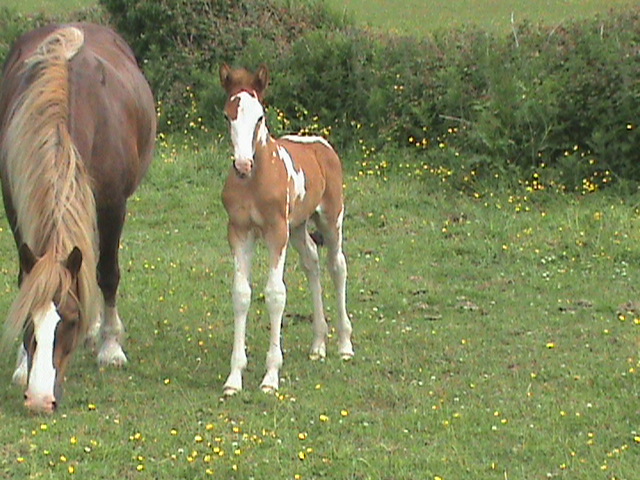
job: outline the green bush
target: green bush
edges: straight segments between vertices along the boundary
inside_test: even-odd
[[[144,66],[145,72],[156,94],[163,120],[159,127],[164,130],[188,130],[202,126],[214,127],[222,125],[219,115],[221,95],[217,83],[219,65],[223,62],[232,62],[244,57],[245,48],[260,46],[260,54],[270,51],[269,61],[278,55],[284,55],[289,45],[303,33],[320,27],[335,28],[337,20],[318,3],[302,2],[295,6],[266,0],[101,0],[100,4],[111,14],[114,24],[130,43]]]
[[[277,134],[300,131],[322,133],[341,148],[359,149],[365,157],[411,148],[418,168],[439,163],[452,170],[462,170],[476,176],[515,173],[518,177],[561,182],[565,187],[592,190],[621,179],[640,181],[640,135],[638,125],[640,102],[640,6],[586,21],[564,23],[553,27],[528,23],[518,24],[510,35],[499,36],[471,27],[439,31],[426,38],[382,34],[356,28],[350,19],[332,15],[321,0],[99,0],[113,25],[129,40],[156,94],[163,132],[225,132],[220,112],[224,95],[218,83],[218,68],[222,61],[254,69],[263,62],[271,68],[272,80],[267,99],[271,129]],[[8,12],[0,16],[0,54],[8,49],[9,39],[44,20],[38,17],[24,17]],[[103,20],[101,11],[89,13],[88,17]],[[394,153],[384,163],[392,166]]]
[[[42,14],[30,16],[24,15],[4,6],[0,6],[0,61],[4,62],[13,43],[21,34],[45,24],[51,20]]]
[[[19,36],[28,31],[53,22],[78,21],[87,21],[104,24],[108,23],[108,18],[103,10],[98,6],[87,7],[77,11],[69,12],[66,16],[62,17],[46,14],[42,11],[34,14],[28,15],[23,14],[15,10],[5,6],[0,6],[0,62],[4,61],[12,45]]]

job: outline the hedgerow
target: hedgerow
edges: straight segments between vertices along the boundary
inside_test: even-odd
[[[223,134],[225,128],[220,111],[224,96],[218,82],[218,66],[223,62],[254,68],[265,62],[273,73],[268,98],[271,129],[277,134],[294,131],[322,133],[342,149],[358,149],[364,158],[375,156],[384,169],[394,168],[394,150],[413,148],[417,168],[440,163],[471,176],[516,174],[536,190],[554,182],[567,187],[590,191],[622,179],[640,182],[640,132],[640,6],[583,21],[566,22],[553,26],[521,22],[510,34],[498,35],[471,26],[435,32],[426,38],[379,33],[356,27],[348,17],[335,15],[321,1],[253,0],[98,0],[109,14],[110,21],[132,44],[158,99],[161,132]]]

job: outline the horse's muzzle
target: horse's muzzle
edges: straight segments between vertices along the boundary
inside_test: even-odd
[[[34,413],[52,413],[56,410],[57,406],[57,402],[53,395],[33,395],[25,394],[25,400],[24,404],[27,409]]]
[[[239,177],[245,178],[250,176],[253,168],[253,159],[243,159],[241,160],[235,160],[233,164],[235,170]]]

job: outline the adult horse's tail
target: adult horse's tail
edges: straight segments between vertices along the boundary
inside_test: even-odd
[[[25,277],[21,290],[11,308],[6,324],[5,339],[15,336],[23,326],[28,313],[38,299],[53,298],[57,288],[64,294],[70,283],[69,274],[61,263],[76,246],[82,251],[82,265],[78,278],[80,303],[85,324],[98,314],[96,271],[96,211],[91,181],[70,134],[70,102],[69,61],[83,47],[84,35],[80,29],[73,27],[63,27],[51,33],[22,65],[22,78],[26,86],[9,112],[1,155],[5,157],[8,190],[15,213],[14,224],[22,243],[26,244],[39,260],[32,275]]]

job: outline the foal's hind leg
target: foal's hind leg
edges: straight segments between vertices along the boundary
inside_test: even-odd
[[[121,345],[124,332],[124,327],[118,313],[116,303],[117,291],[120,279],[119,260],[119,243],[125,216],[125,205],[118,208],[108,208],[98,209],[98,224],[100,247],[100,254],[97,268],[98,272],[98,283],[103,295],[104,304],[102,321],[99,334],[101,343],[98,353],[98,362],[103,365],[110,365],[121,366],[128,362]]]
[[[322,292],[320,280],[320,272],[319,259],[317,247],[307,230],[307,222],[291,230],[291,242],[295,249],[299,252],[301,264],[306,274],[313,301],[314,310],[313,317],[313,330],[314,336],[309,356],[313,360],[323,359],[326,355],[326,341],[328,333],[328,328],[323,311]]]
[[[323,234],[327,248],[327,261],[330,274],[336,290],[338,314],[338,321],[337,325],[338,335],[339,353],[343,360],[349,360],[354,357],[354,352],[351,340],[352,326],[347,313],[346,304],[346,291],[347,269],[346,260],[342,250],[342,232],[343,210],[334,221],[329,220],[321,214],[317,219],[316,224]]]

